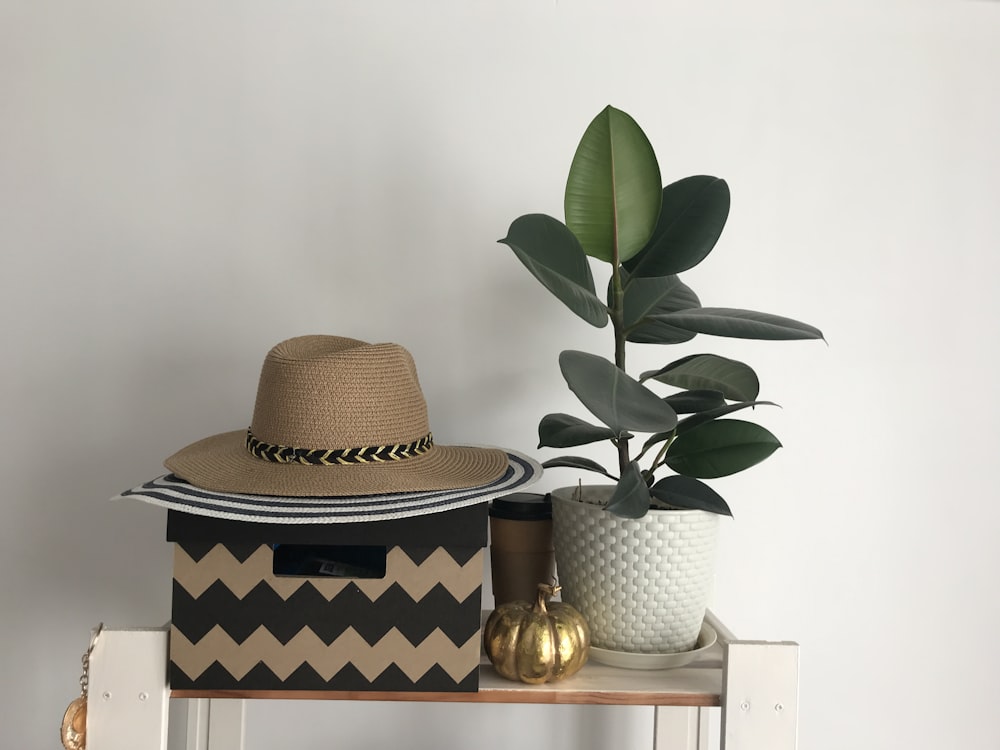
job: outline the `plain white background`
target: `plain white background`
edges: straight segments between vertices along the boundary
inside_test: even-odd
[[[164,540],[165,512],[106,499],[160,473],[163,458],[195,439],[248,424],[261,360],[269,347],[292,334],[331,333],[404,344],[416,357],[437,440],[534,450],[539,416],[578,408],[560,379],[555,357],[566,347],[608,352],[609,332],[590,328],[555,301],[497,241],[522,212],[561,213],[563,183],[577,141],[591,118],[608,103],[632,113],[657,149],[665,181],[703,172],[725,177],[734,193],[730,223],[713,255],[685,278],[707,305],[748,307],[800,318],[823,328],[829,342],[738,343],[702,337],[672,353],[632,348],[636,372],[700,350],[741,358],[757,367],[764,397],[783,405],[759,417],[786,445],[764,465],[716,484],[737,515],[725,524],[713,607],[742,638],[794,639],[802,643],[800,740],[802,748],[998,748],[995,676],[1000,667],[996,488],[1000,240],[1000,4],[986,0],[704,3],[615,0],[176,2],[4,0],[0,4],[0,388],[2,745],[13,748],[55,748],[62,710],[75,693],[80,655],[93,625],[160,625],[169,618],[171,548]],[[505,748],[527,740],[554,748],[644,747],[651,737],[649,709],[258,703],[248,709],[249,748]],[[573,483],[571,473],[552,471],[541,487]]]

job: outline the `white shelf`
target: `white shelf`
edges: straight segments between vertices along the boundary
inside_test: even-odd
[[[133,693],[145,695],[141,702],[166,701],[167,696],[188,701],[185,750],[243,750],[245,701],[251,699],[456,702],[461,703],[528,704],[646,705],[655,707],[654,750],[708,750],[707,711],[721,710],[720,749],[725,750],[794,750],[797,746],[798,683],[798,644],[786,642],[738,641],[710,611],[706,618],[720,636],[718,642],[685,667],[665,670],[627,670],[590,662],[577,674],[561,682],[532,686],[502,679],[485,660],[481,667],[478,693],[286,691],[171,691],[164,678],[167,672],[166,630],[158,640],[137,638],[135,630],[105,631],[91,657],[92,684],[100,683],[104,693],[128,698]],[[118,750],[109,736],[127,736],[129,750],[167,750],[167,732],[163,712],[136,713],[128,700],[110,701],[91,695],[88,750]],[[116,681],[129,685],[123,692],[116,687]]]

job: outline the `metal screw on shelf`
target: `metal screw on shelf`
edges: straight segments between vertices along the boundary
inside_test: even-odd
[[[779,713],[783,711],[785,709],[784,708],[783,704],[779,702],[775,705],[774,710]]]
[[[141,701],[146,701],[149,697],[147,692],[140,692],[138,695],[138,699]]]
[[[106,691],[102,693],[102,698],[104,701],[108,701],[111,699],[112,695],[110,691]]]
[[[744,701],[740,704],[740,709],[745,712],[750,710],[750,704],[748,701]]]

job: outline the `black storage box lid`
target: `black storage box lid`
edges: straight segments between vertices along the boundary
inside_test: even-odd
[[[488,503],[478,503],[467,507],[411,517],[367,522],[321,524],[279,524],[246,522],[191,514],[168,510],[166,541],[201,543],[218,542],[272,544],[323,544],[437,547],[486,547]]]

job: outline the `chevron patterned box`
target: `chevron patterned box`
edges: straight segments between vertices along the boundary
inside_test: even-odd
[[[240,522],[168,511],[167,540],[175,543],[170,651],[170,677],[173,690],[285,691],[290,690],[475,692],[478,688],[483,551],[487,537],[487,503],[418,517],[364,523],[283,525]]]

